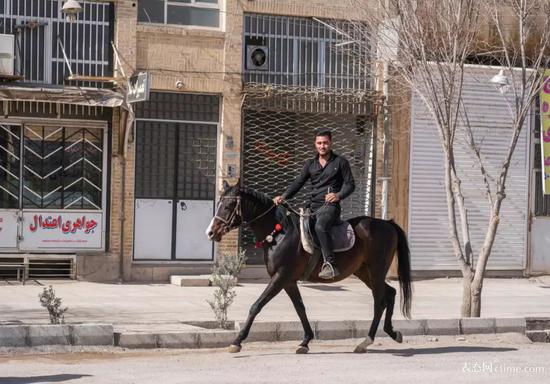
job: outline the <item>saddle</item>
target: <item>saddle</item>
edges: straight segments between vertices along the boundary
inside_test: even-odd
[[[321,257],[320,245],[314,230],[315,220],[312,216],[309,216],[309,209],[304,210],[300,208],[300,223],[301,243],[304,250],[310,254],[306,268],[300,280],[307,281],[318,263]],[[333,242],[334,252],[343,252],[352,248],[355,242],[355,234],[351,225],[347,222],[341,222],[332,227],[331,232]]]
[[[305,251],[311,254],[314,254],[316,249],[320,249],[320,245],[314,230],[315,220],[313,216],[309,216],[309,209],[305,210],[301,209],[300,223],[301,241],[303,247]],[[331,228],[331,233],[333,242],[334,252],[343,252],[353,248],[355,241],[355,234],[351,225],[346,221],[341,221]]]

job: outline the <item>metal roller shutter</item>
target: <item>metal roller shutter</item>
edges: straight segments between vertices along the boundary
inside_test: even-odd
[[[446,197],[444,186],[444,172],[443,153],[434,120],[420,97],[414,91],[412,97],[410,182],[409,197],[409,235],[413,270],[457,270],[458,266],[449,237]],[[528,134],[529,120],[519,139],[510,167],[506,190],[507,196],[503,203],[500,223],[488,266],[491,270],[524,270],[527,241],[528,175]],[[497,73],[494,68],[473,67],[468,69],[464,89],[464,97],[474,135],[481,148],[482,157],[489,174],[496,179],[509,142],[511,130],[507,127],[509,110],[506,100],[488,80]],[[489,218],[490,209],[481,175],[462,133],[457,135],[455,146],[456,163],[462,183],[469,216],[471,237],[475,258],[483,242]]]

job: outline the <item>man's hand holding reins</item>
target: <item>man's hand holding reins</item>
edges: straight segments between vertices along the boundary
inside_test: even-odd
[[[335,193],[327,193],[329,194],[325,195],[325,201],[329,203],[336,203],[340,201],[340,200],[339,196]]]
[[[278,206],[279,205],[284,201],[284,198],[281,196],[277,196],[273,198],[273,203]]]

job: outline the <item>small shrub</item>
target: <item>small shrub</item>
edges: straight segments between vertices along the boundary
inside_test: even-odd
[[[51,324],[64,324],[64,314],[68,309],[69,307],[61,308],[62,303],[62,299],[56,296],[53,287],[50,285],[47,289],[45,286],[43,292],[39,294],[40,304],[47,309],[49,314]]]
[[[228,325],[227,319],[228,309],[233,302],[236,295],[235,287],[237,284],[237,278],[245,262],[245,257],[243,251],[236,255],[223,255],[216,261],[213,267],[211,277],[213,285],[217,287],[213,294],[213,300],[207,300],[213,311],[220,328],[227,329]]]

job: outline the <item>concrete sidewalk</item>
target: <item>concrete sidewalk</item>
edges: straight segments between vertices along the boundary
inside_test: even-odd
[[[237,296],[230,310],[229,319],[234,322],[230,330],[215,329],[214,316],[206,300],[211,299],[215,287],[182,287],[166,284],[106,284],[71,281],[35,281],[25,285],[4,282],[0,287],[0,347],[24,347],[44,345],[113,345],[130,348],[195,348],[226,347],[233,341],[247,316],[250,307],[265,288],[265,283],[242,283],[237,288]],[[524,333],[533,341],[550,342],[550,277],[527,279],[486,279],[483,290],[481,319],[460,319],[461,279],[443,279],[423,280],[414,282],[413,320],[403,320],[398,310],[395,314],[394,327],[405,335],[456,335],[515,332]],[[326,340],[365,337],[369,328],[373,310],[372,295],[362,282],[353,278],[337,284],[300,284],[301,292],[316,339]],[[257,318],[247,341],[274,341],[301,340],[303,329],[288,297],[283,292],[266,306]],[[49,325],[48,312],[39,305],[38,295],[46,285],[51,284],[69,309],[65,317],[67,325]],[[380,326],[378,335],[385,336]]]
[[[90,323],[113,324],[116,329],[149,331],[161,329],[172,330],[189,328],[188,323],[215,320],[212,311],[206,300],[211,298],[215,287],[182,287],[166,284],[108,284],[72,281],[55,281],[41,280],[24,286],[17,283],[0,283],[0,325],[31,324],[49,324],[48,313],[39,304],[38,295],[46,285],[53,285],[57,294],[69,308],[65,318],[67,323]],[[482,318],[521,318],[531,316],[550,316],[550,276],[526,279],[485,279],[482,300]],[[300,288],[309,319],[315,321],[370,320],[373,313],[372,294],[359,280],[352,278],[336,284],[301,284]],[[413,319],[455,319],[460,317],[460,308],[462,289],[460,278],[417,280],[413,285],[414,294],[412,311]],[[244,283],[238,285],[236,299],[230,310],[229,319],[238,322],[245,320],[250,307],[265,287],[265,283]],[[283,291],[257,316],[257,321],[297,321],[298,317],[287,295]],[[397,306],[394,319],[403,319]],[[398,282],[392,281],[391,285],[398,289]]]

